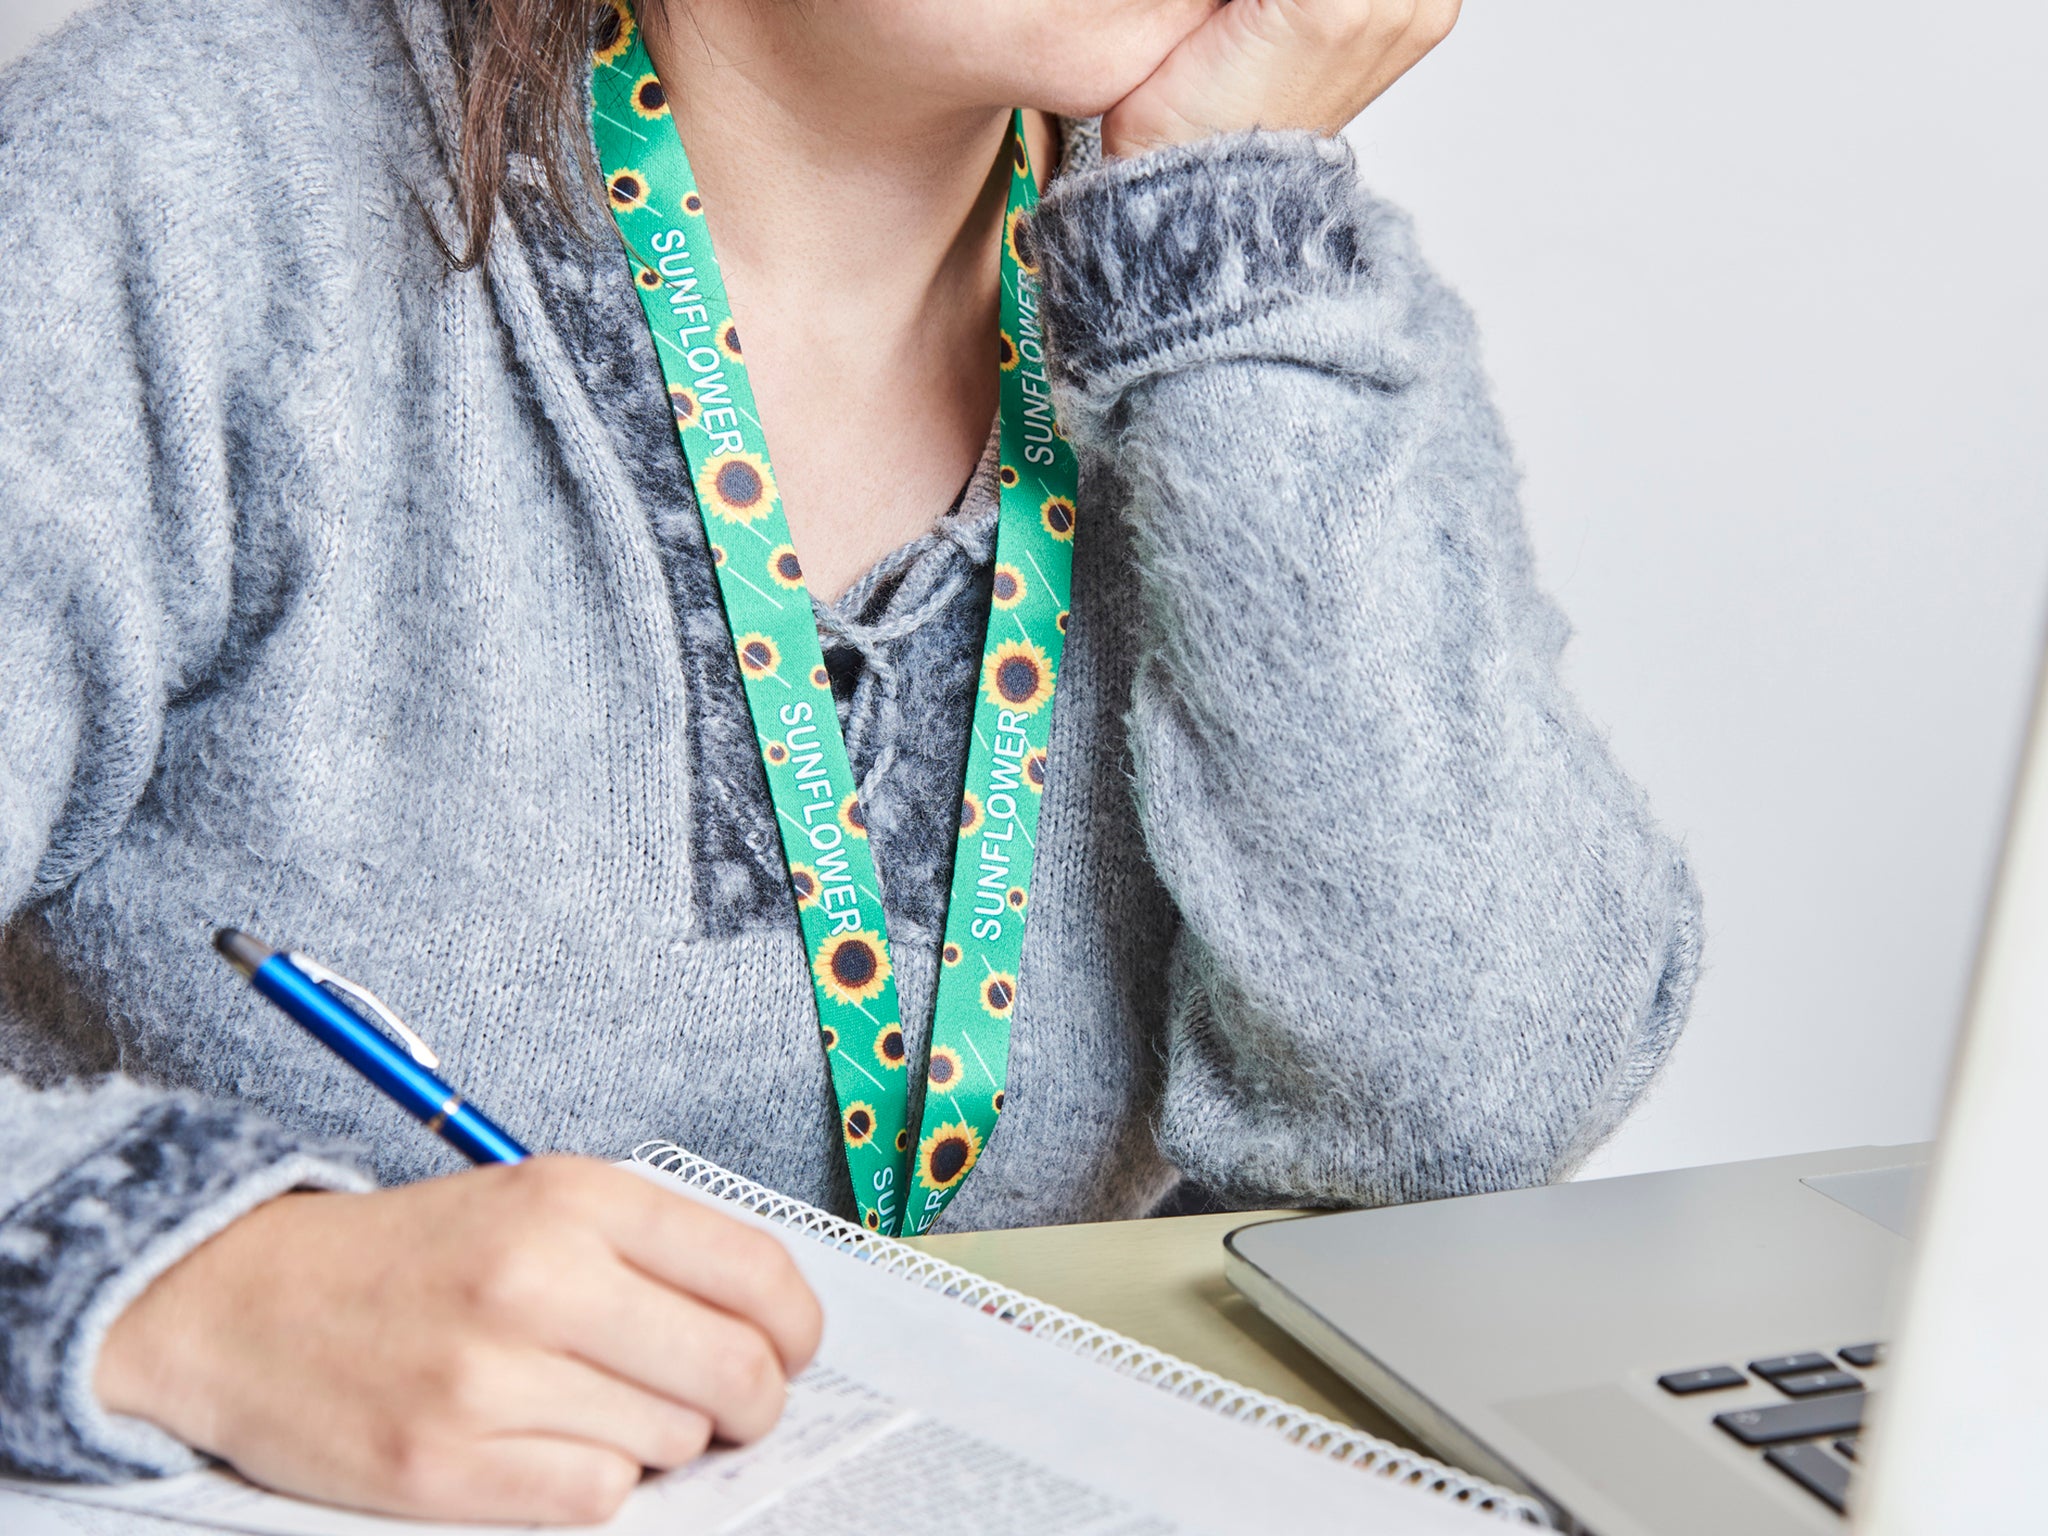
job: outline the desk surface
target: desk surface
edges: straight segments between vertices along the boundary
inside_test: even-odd
[[[1249,1387],[1416,1449],[1410,1436],[1307,1350],[1257,1312],[1224,1278],[1222,1239],[1227,1232],[1255,1221],[1288,1217],[1299,1213],[1273,1212],[1154,1218],[1138,1221],[937,1235],[911,1241],[928,1252]]]

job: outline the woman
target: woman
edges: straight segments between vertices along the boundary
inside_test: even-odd
[[[0,847],[4,1360],[0,1454],[27,1472],[79,1479],[166,1473],[206,1451],[279,1488],[366,1507],[464,1519],[596,1519],[639,1474],[764,1430],[818,1337],[817,1309],[774,1244],[575,1155],[471,1172],[241,988],[206,950],[219,923],[305,947],[393,1001],[435,1041],[453,1078],[530,1146],[606,1159],[657,1133],[808,1200],[881,1219],[847,1159],[872,1133],[840,1094],[812,908],[789,849],[775,739],[748,712],[769,658],[727,628],[736,591],[691,487],[710,487],[641,298],[675,276],[633,241],[650,194],[605,135],[678,135],[743,336],[719,340],[752,387],[794,549],[859,797],[840,808],[846,843],[872,848],[902,1026],[877,1068],[937,1082],[927,1031],[950,958],[948,896],[976,710],[1011,591],[997,555],[1012,488],[990,334],[1036,267],[1048,371],[1081,481],[1054,523],[1073,564],[1029,883],[1008,892],[1024,942],[1005,1018],[1000,1127],[944,1171],[950,1227],[1140,1216],[1189,1181],[1236,1206],[1405,1200],[1557,1178],[1618,1124],[1678,1033],[1697,963],[1691,879],[1555,676],[1565,626],[1533,586],[1507,450],[1485,397],[1469,321],[1330,135],[1446,34],[1456,0],[671,0],[640,15],[583,0],[120,0],[77,21],[0,84],[0,623],[7,676]],[[590,114],[590,88],[638,46],[642,115]],[[1005,213],[1054,164],[1035,217]]]

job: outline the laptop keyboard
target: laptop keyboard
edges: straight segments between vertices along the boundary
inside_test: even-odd
[[[1786,1400],[1714,1414],[1713,1423],[1744,1445],[1761,1450],[1761,1460],[1839,1512],[1843,1512],[1853,1464],[1859,1460],[1859,1439],[1866,1397],[1863,1380],[1843,1366],[1865,1369],[1882,1364],[1883,1345],[1873,1343],[1845,1346],[1832,1355],[1811,1351],[1752,1360],[1745,1371],[1723,1363],[1670,1372],[1657,1378],[1660,1388],[1681,1398],[1742,1387],[1757,1379],[1776,1389]]]

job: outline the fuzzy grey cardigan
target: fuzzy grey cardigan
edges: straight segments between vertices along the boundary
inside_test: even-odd
[[[207,949],[221,922],[306,948],[390,998],[436,1041],[451,1074],[528,1144],[613,1157],[658,1134],[815,1203],[850,1203],[805,967],[752,737],[646,329],[600,208],[581,235],[545,211],[524,168],[489,272],[451,273],[428,238],[421,207],[448,220],[451,72],[436,0],[113,0],[0,77],[0,919],[0,1425],[0,1461],[59,1477],[118,1477],[187,1463],[167,1436],[99,1411],[89,1381],[104,1326],[150,1277],[249,1206],[295,1184],[351,1187],[448,1171],[449,1154],[239,985]],[[1618,1125],[1679,1031],[1697,963],[1697,896],[1683,864],[1557,678],[1565,624],[1533,585],[1508,448],[1487,400],[1468,314],[1421,262],[1402,216],[1360,188],[1347,150],[1300,135],[1253,135],[1105,166],[1082,130],[1036,224],[1062,416],[1085,461],[1076,580],[1004,1118],[946,1227],[1138,1216],[1187,1175],[1234,1203],[1387,1202],[1555,1179]],[[926,1031],[990,555],[986,476],[955,513],[821,620],[865,661],[845,719],[879,862],[913,1051]]]

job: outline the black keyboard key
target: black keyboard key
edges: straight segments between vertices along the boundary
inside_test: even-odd
[[[1865,1394],[1859,1392],[1831,1394],[1753,1409],[1731,1410],[1715,1416],[1713,1423],[1748,1445],[1773,1445],[1787,1441],[1850,1433],[1861,1430]]]
[[[1882,1363],[1884,1358],[1884,1345],[1877,1343],[1865,1343],[1842,1348],[1838,1353],[1841,1359],[1849,1365],[1866,1368]]]
[[[1817,1444],[1797,1444],[1771,1448],[1764,1454],[1766,1460],[1839,1512],[1843,1512],[1850,1473],[1848,1468]]]
[[[1725,1365],[1707,1367],[1668,1373],[1657,1378],[1659,1385],[1677,1396],[1744,1385],[1747,1379],[1743,1373]]]
[[[1780,1376],[1773,1379],[1773,1385],[1788,1396],[1802,1398],[1827,1393],[1861,1389],[1862,1384],[1858,1378],[1846,1372],[1832,1369],[1789,1376]]]
[[[1752,1361],[1748,1367],[1751,1371],[1768,1379],[1780,1376],[1801,1374],[1830,1369],[1834,1363],[1829,1357],[1812,1351]]]
[[[1852,1462],[1860,1461],[1860,1435],[1851,1435],[1834,1440],[1833,1445],[1835,1450]]]

